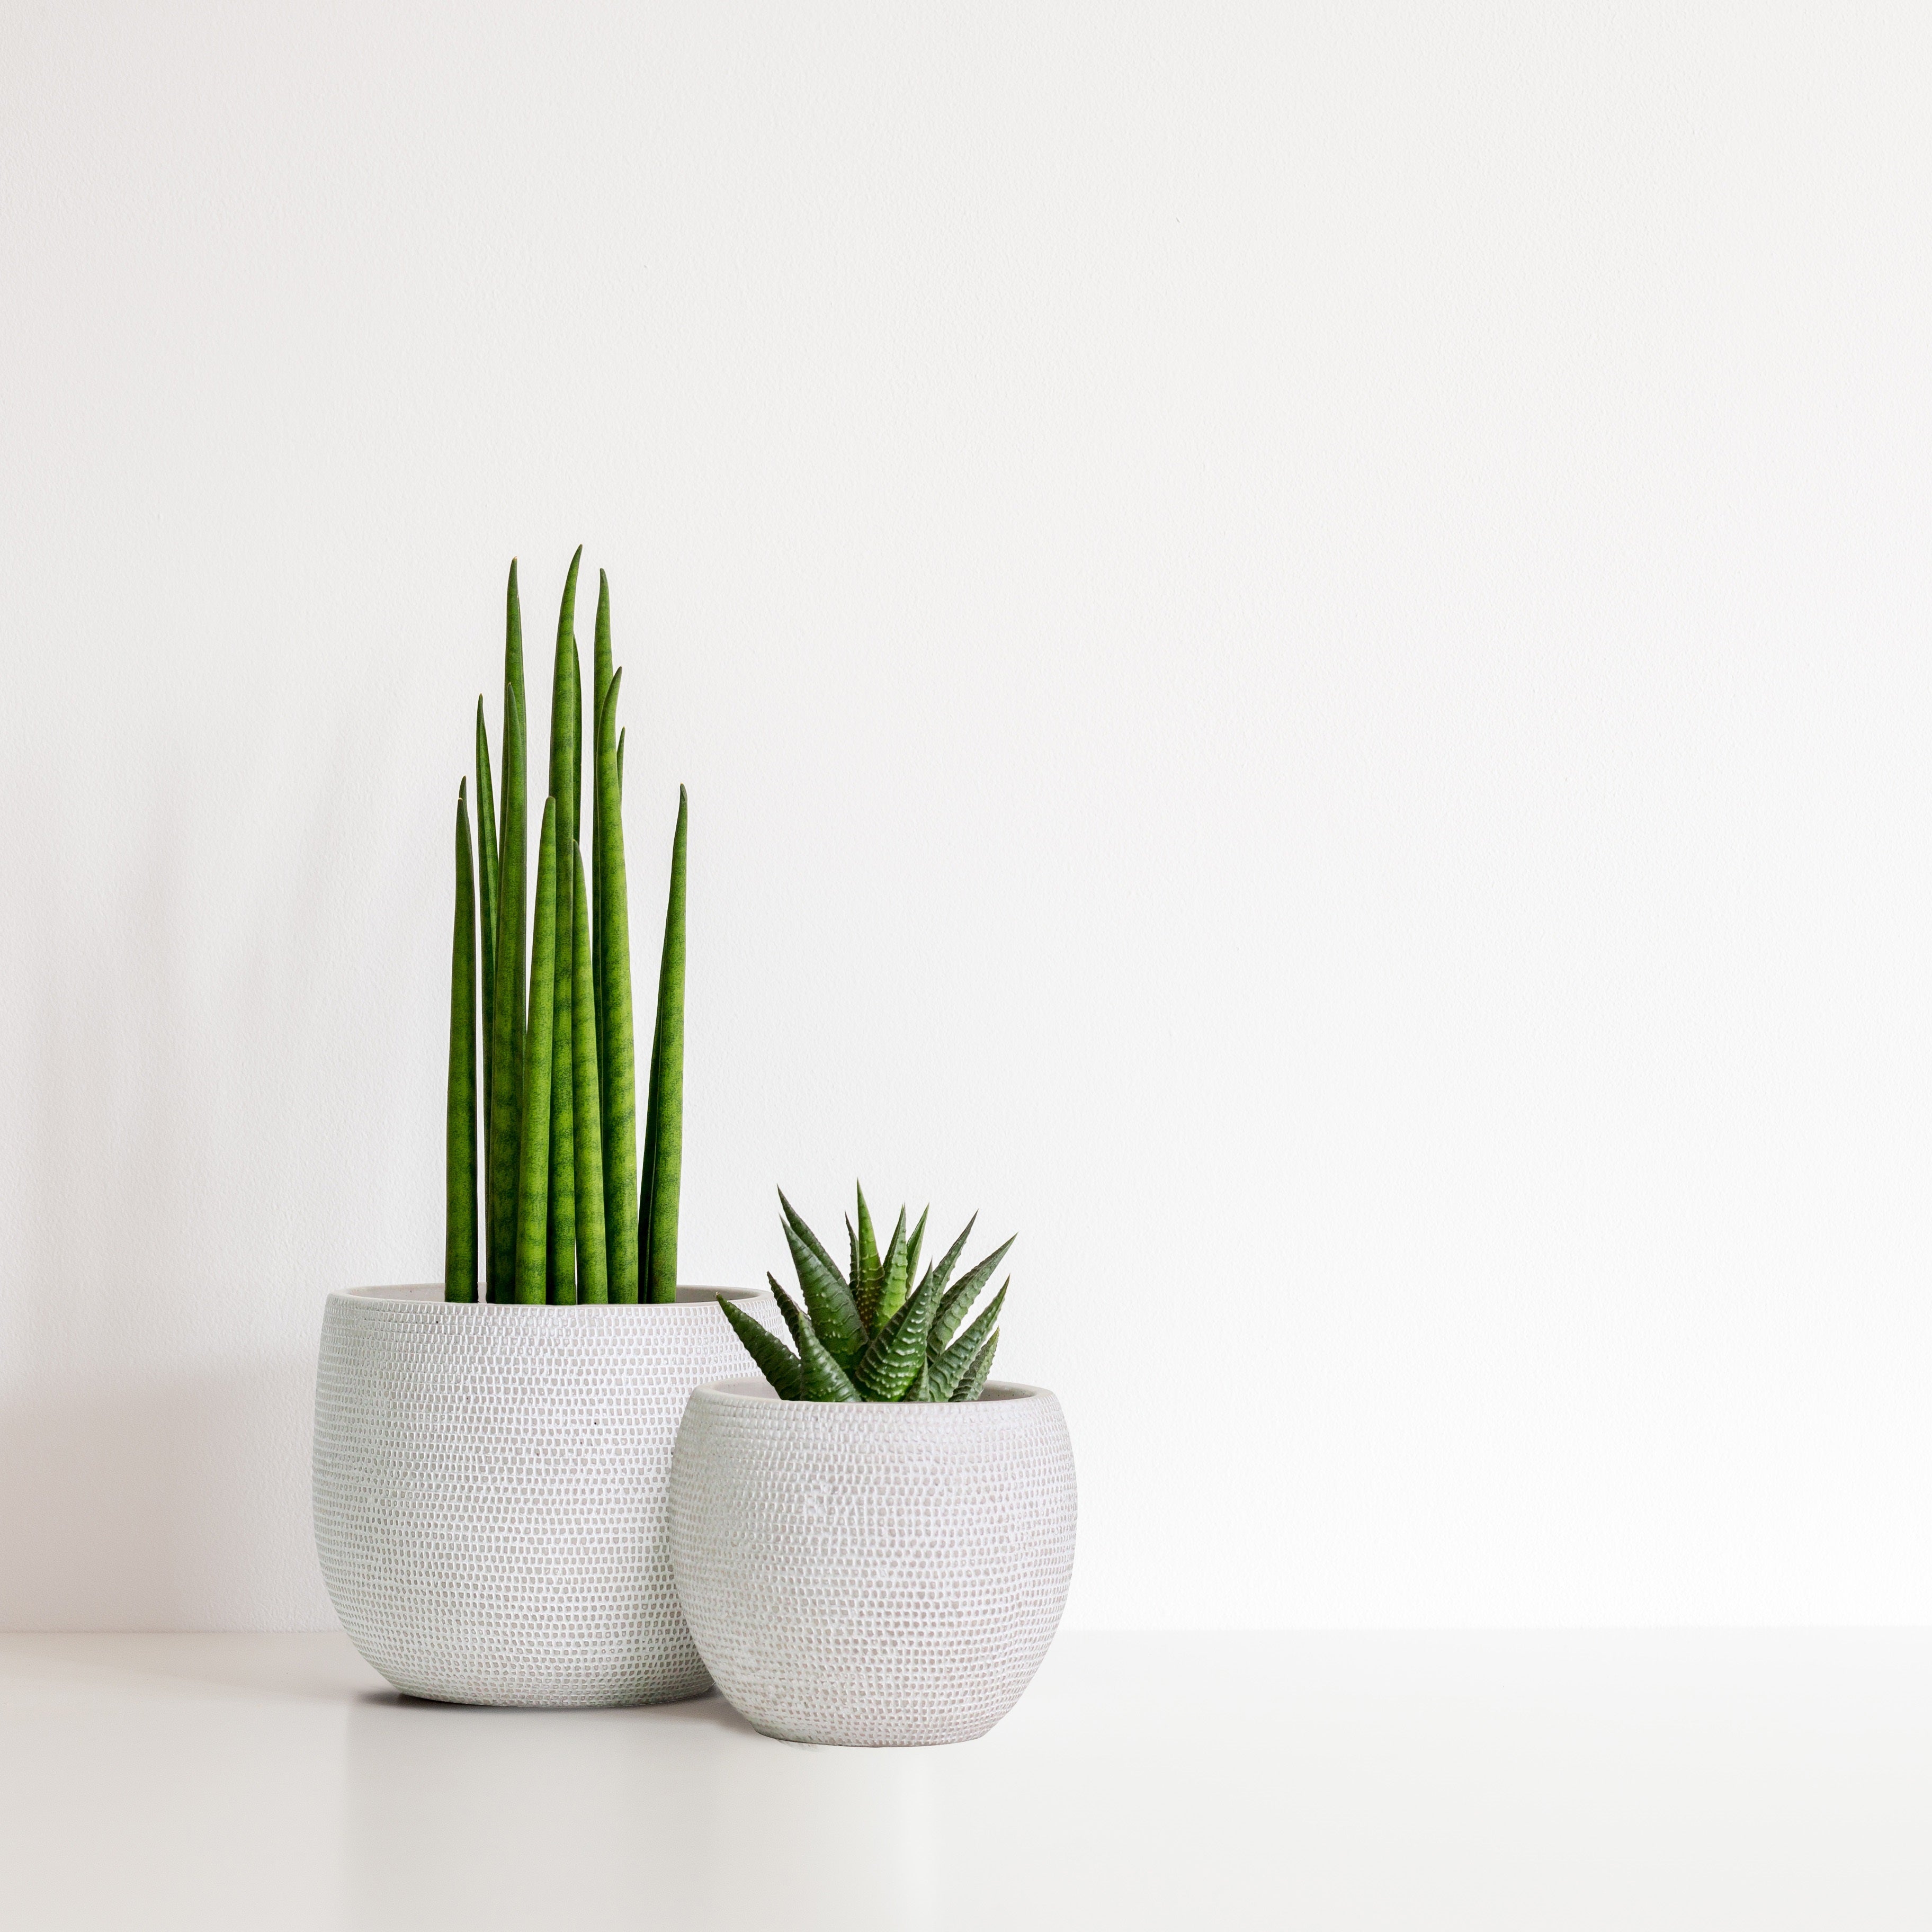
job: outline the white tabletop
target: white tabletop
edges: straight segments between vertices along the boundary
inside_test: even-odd
[[[556,1714],[449,1708],[399,1700],[334,1636],[0,1636],[0,1922],[29,1932],[82,1928],[307,1932],[307,1928],[1510,1928],[1866,1932],[1932,1925],[1932,1634],[1711,1633],[1064,1636],[1022,1705],[984,1741],[938,1750],[842,1752],[760,1738],[715,1697],[653,1710]]]

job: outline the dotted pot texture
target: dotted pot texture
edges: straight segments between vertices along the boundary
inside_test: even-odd
[[[724,1696],[760,1731],[794,1742],[851,1745],[930,1745],[977,1738],[1012,1708],[1045,1656],[1064,1605],[1074,1553],[1076,1501],[1072,1451],[1059,1403],[1047,1390],[994,1382],[974,1404],[781,1402],[760,1378],[740,1377],[695,1390],[677,1436],[670,1486],[670,1549],[677,1593],[700,1654]]]
[[[314,1508],[320,1564],[338,1615],[363,1657],[400,1691],[452,1702],[556,1706],[626,1705],[691,1697],[710,1682],[675,1598],[666,1532],[668,1482],[674,1436],[694,1386],[742,1370],[745,1352],[715,1304],[722,1293],[776,1330],[778,1311],[769,1293],[682,1288],[676,1304],[574,1307],[445,1303],[438,1286],[338,1292],[327,1300],[319,1362],[314,1453]]]

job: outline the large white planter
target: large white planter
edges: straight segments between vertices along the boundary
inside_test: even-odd
[[[340,1292],[328,1296],[320,1348],[314,1448],[314,1511],[320,1564],[338,1616],[364,1658],[401,1691],[446,1701],[499,1705],[603,1706],[662,1701],[702,1694],[710,1682],[675,1600],[666,1534],[666,1499],[671,1448],[689,1392],[700,1382],[742,1371],[746,1354],[715,1304],[725,1293],[776,1329],[776,1305],[766,1292],[682,1288],[676,1304],[578,1307],[448,1304],[436,1285]]]
[[[759,1377],[740,1377],[695,1390],[677,1437],[670,1482],[670,1541],[677,1592],[698,1649],[722,1693],[760,1731],[794,1742],[854,1745],[930,1744],[977,1738],[1011,1709],[1046,1654],[1064,1606],[1072,1565],[1077,1502],[1072,1448],[1058,1402],[1045,1390],[994,1382],[974,1404],[782,1402]]]

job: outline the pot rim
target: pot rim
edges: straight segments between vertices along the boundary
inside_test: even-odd
[[[633,1316],[642,1312],[663,1315],[671,1311],[707,1306],[724,1298],[741,1303],[771,1298],[768,1289],[680,1285],[675,1304],[536,1304],[448,1301],[445,1298],[443,1285],[439,1282],[375,1286],[331,1289],[327,1299],[358,1306],[394,1305],[441,1309],[489,1317],[536,1317],[582,1312]]]
[[[989,1380],[977,1402],[970,1404],[902,1402],[784,1402],[762,1376],[752,1374],[698,1384],[691,1399],[706,1395],[728,1402],[771,1404],[788,1413],[819,1413],[848,1416],[875,1414],[887,1410],[929,1417],[944,1414],[968,1414],[988,1400],[998,1407],[1040,1398],[1058,1401],[1054,1392],[1042,1387],[1002,1380]]]

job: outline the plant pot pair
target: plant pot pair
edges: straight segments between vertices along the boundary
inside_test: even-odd
[[[338,1616],[363,1657],[400,1691],[446,1702],[558,1706],[646,1704],[719,1690],[760,1731],[800,1742],[927,1744],[978,1737],[1012,1707],[1047,1650],[1065,1600],[1075,1541],[1075,1477],[1060,1406],[1049,1392],[994,1382],[971,1404],[781,1402],[756,1376],[716,1304],[724,1295],[781,1334],[777,1304],[766,1292],[684,1288],[675,1304],[613,1306],[452,1304],[428,1286],[332,1294],[322,1334],[314,1438],[314,1511],[320,1566]]]

